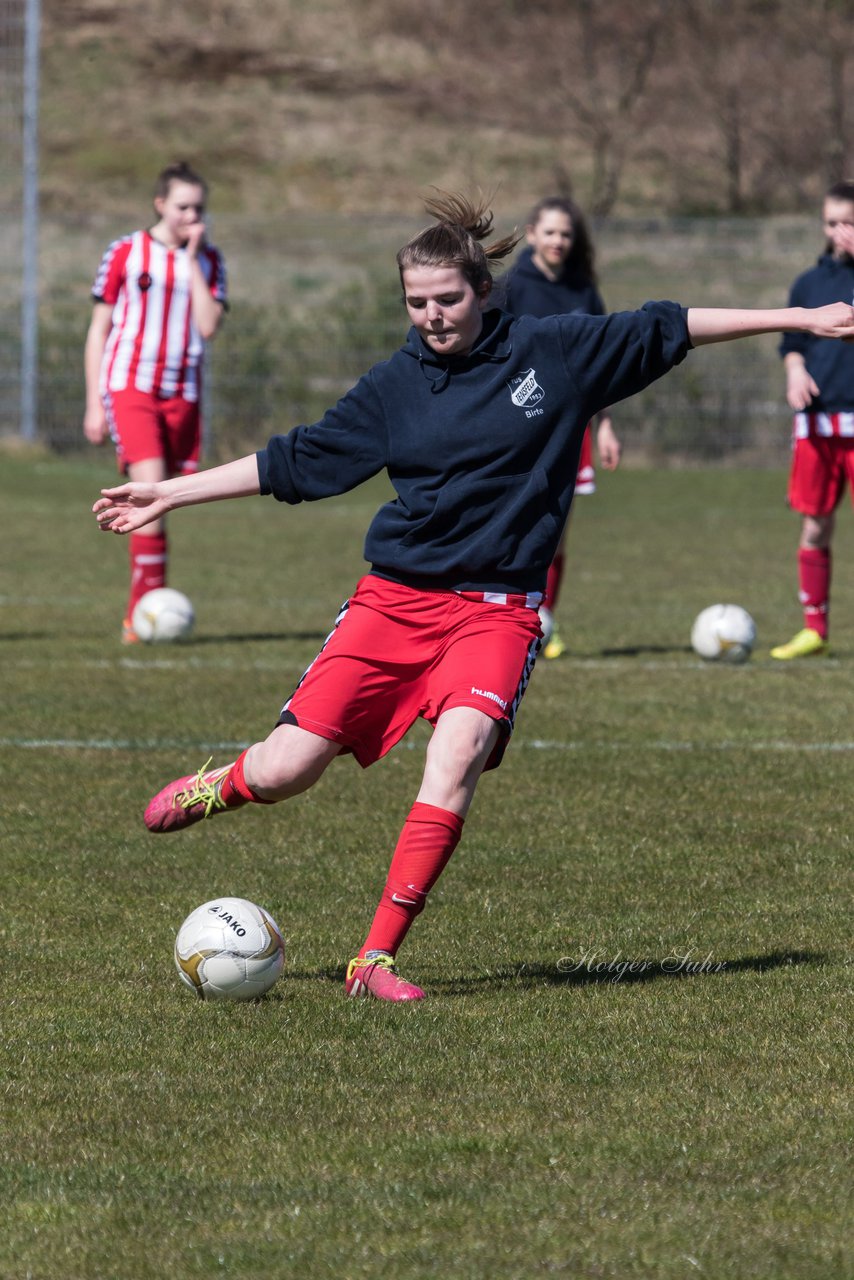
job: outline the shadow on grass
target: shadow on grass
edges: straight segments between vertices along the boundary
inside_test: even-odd
[[[613,657],[636,657],[644,655],[691,655],[695,653],[690,645],[637,645],[618,648],[604,648],[600,650],[600,656],[604,658]]]
[[[826,963],[827,957],[823,953],[804,951],[777,951],[761,955],[722,959],[691,950],[656,959],[598,952],[562,957],[551,964],[524,962],[489,973],[432,984],[432,989],[448,994],[460,994],[503,987],[512,984],[518,987],[613,985],[717,976],[746,972],[762,973],[779,968]]]
[[[131,648],[135,652],[155,651],[160,654],[169,649],[188,651],[200,646],[223,644],[228,645],[248,643],[285,642],[289,641],[310,642],[321,645],[329,633],[322,631],[300,632],[294,631],[272,632],[255,632],[245,631],[240,633],[219,635],[198,635],[188,640],[169,643],[147,644],[143,643],[123,648],[125,656]],[[0,633],[0,643],[13,643],[56,640],[59,633],[55,630]],[[86,633],[75,636],[75,639],[87,639],[104,640],[103,634]]]
[[[465,995],[515,986],[526,989],[545,986],[623,985],[655,981],[717,976],[743,972],[761,973],[779,968],[824,964],[827,960],[825,953],[805,951],[778,951],[756,956],[720,959],[690,951],[682,954],[675,953],[659,960],[600,953],[560,958],[549,964],[522,961],[484,973],[441,980],[426,979],[430,994]],[[345,968],[340,967],[317,970],[285,971],[288,980],[344,982]]]
[[[45,640],[53,640],[57,638],[57,632],[46,630],[42,631],[16,632],[0,633],[0,643],[8,643],[27,642]]]
[[[193,648],[206,645],[278,642],[292,641],[321,643],[326,639],[328,632],[313,631],[309,632],[286,631],[280,632],[256,632],[244,631],[240,633],[195,635],[190,641],[181,643],[181,648]]]

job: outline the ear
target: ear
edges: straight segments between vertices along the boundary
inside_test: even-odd
[[[535,242],[535,226],[532,224],[527,224],[525,230],[526,240],[529,246],[533,246]]]
[[[491,297],[493,285],[489,282],[485,282],[481,287],[477,296],[478,306],[481,311],[487,309]]]
[[[161,196],[155,196],[153,201],[154,209],[158,216],[162,218],[165,204],[165,198]]]

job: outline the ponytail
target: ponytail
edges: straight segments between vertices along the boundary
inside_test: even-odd
[[[493,215],[484,198],[477,203],[459,193],[447,193],[437,189],[435,195],[425,200],[425,209],[437,221],[416,235],[397,253],[397,264],[402,278],[404,270],[415,267],[457,267],[478,294],[491,289],[493,281],[490,265],[502,261],[522,239],[516,232],[487,246],[480,244],[492,233]]]

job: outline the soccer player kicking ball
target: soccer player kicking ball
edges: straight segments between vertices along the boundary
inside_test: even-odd
[[[85,347],[86,408],[83,427],[87,440],[96,445],[113,436],[119,469],[133,481],[154,481],[197,470],[200,448],[200,384],[204,342],[215,334],[226,305],[225,267],[219,251],[205,240],[206,183],[185,162],[164,168],[155,183],[154,208],[158,219],[149,229],[137,231],[110,244],[100,264],[92,290],[94,306]],[[168,550],[165,523],[159,518],[129,538],[130,586],[122,630],[122,643],[137,643],[132,621],[135,606],[145,593],[166,584]]]
[[[144,821],[153,832],[171,832],[250,803],[271,804],[304,792],[341,755],[352,754],[363,768],[387,754],[419,716],[433,725],[421,786],[393,853],[386,884],[366,938],[346,971],[346,992],[391,1001],[419,1000],[425,992],[396,972],[397,951],[459,841],[480,774],[500,764],[540,644],[539,605],[551,561],[568,516],[584,430],[597,411],[640,390],[685,358],[693,345],[786,329],[854,339],[854,308],[843,304],[811,310],[687,310],[671,302],[648,303],[638,311],[601,317],[578,315],[518,319],[490,306],[491,264],[512,251],[514,236],[484,247],[493,223],[488,209],[440,192],[427,206],[435,221],[404,246],[396,257],[411,329],[402,348],[369,371],[319,422],[274,437],[257,453],[199,474],[105,489],[93,508],[102,530],[130,534],[181,506],[268,493],[289,504],[343,493],[385,470],[398,496],[380,509],[368,531],[364,550],[370,569],[338,616],[334,630],[284,706],[271,733],[224,767],[185,776],[167,785],[148,805]]]

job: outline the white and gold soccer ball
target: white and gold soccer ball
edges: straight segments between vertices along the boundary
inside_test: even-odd
[[[174,957],[180,980],[202,1000],[255,1000],[269,990],[281,975],[284,964],[284,942],[277,924],[265,909],[246,899],[223,896],[205,903],[195,909],[182,923],[175,940]]]
[[[704,609],[695,619],[691,633],[691,644],[696,653],[705,660],[732,663],[743,663],[749,658],[756,639],[756,627],[753,618],[743,607],[733,604],[715,604]]]
[[[172,588],[165,587],[152,590],[143,595],[135,607],[131,621],[133,630],[141,641],[148,643],[168,643],[187,639],[192,632],[195,620],[193,605],[186,595]]]

